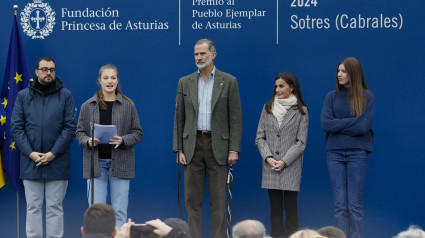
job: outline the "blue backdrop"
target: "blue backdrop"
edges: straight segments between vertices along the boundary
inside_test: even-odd
[[[335,77],[338,61],[349,56],[355,56],[362,64],[368,87],[375,93],[376,107],[374,124],[375,138],[374,151],[371,155],[365,189],[365,237],[390,237],[412,224],[425,225],[425,183],[423,172],[425,165],[423,150],[425,143],[424,133],[425,61],[424,1],[414,0],[399,1],[393,0],[326,0],[280,0],[257,1],[252,0],[206,1],[193,0],[137,1],[126,0],[58,1],[45,1],[56,14],[53,21],[51,13],[45,14],[46,6],[40,10],[39,17],[45,17],[43,21],[39,20],[40,28],[49,22],[54,22],[53,31],[42,39],[33,39],[22,32],[30,67],[34,70],[37,59],[44,56],[52,56],[57,62],[57,75],[73,93],[78,108],[100,87],[96,84],[99,67],[110,62],[118,67],[123,92],[136,102],[145,138],[136,147],[136,177],[131,183],[128,216],[139,223],[152,219],[178,216],[175,156],[172,152],[172,131],[175,94],[179,78],[196,70],[193,57],[193,45],[200,37],[214,40],[217,47],[216,67],[238,77],[243,111],[243,130],[242,151],[239,161],[234,168],[232,223],[248,218],[261,220],[269,229],[269,208],[267,192],[261,188],[261,159],[254,142],[257,125],[263,104],[271,97],[275,75],[283,71],[290,71],[299,78],[304,99],[310,111],[310,126],[299,199],[300,227],[318,228],[334,223],[331,189],[326,166],[324,135],[320,125],[320,113],[325,94],[335,88]],[[65,217],[65,237],[79,237],[79,231],[86,206],[86,182],[82,178],[82,148],[74,141],[72,145],[72,174],[64,203]],[[0,190],[0,226],[3,237],[17,237],[16,192],[7,176],[7,185]],[[24,8],[27,4],[36,2],[17,0],[2,0],[0,6],[0,76],[4,74],[13,15],[12,5],[18,4],[20,8],[17,14],[25,13]],[[25,201],[19,201],[20,237],[25,237]],[[204,209],[203,235],[209,237],[209,209]],[[31,18],[25,23],[19,16],[18,21],[36,28],[36,11],[27,11]],[[208,208],[207,196],[203,204]]]

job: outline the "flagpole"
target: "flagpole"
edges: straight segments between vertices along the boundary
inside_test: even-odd
[[[19,238],[19,230],[20,226],[19,223],[20,225],[19,220],[19,194],[17,191],[17,200],[16,202],[17,206],[16,210],[17,208],[16,212],[17,210],[17,238]],[[14,11],[14,14],[17,18],[17,15],[18,5],[14,5],[13,7]]]
[[[19,223],[19,194],[17,191],[17,238],[19,238],[19,226],[20,228]]]

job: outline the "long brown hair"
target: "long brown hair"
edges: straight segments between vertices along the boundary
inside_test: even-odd
[[[102,89],[101,89],[95,93],[97,100],[99,100],[99,108],[102,110],[107,110],[107,106],[103,98],[102,93]],[[107,64],[103,66],[102,66],[99,71],[99,78],[97,79],[100,79],[102,74],[104,70],[109,69],[111,69],[115,71],[117,75],[117,79],[118,77],[118,72],[117,67],[111,64]],[[116,95],[121,94],[123,98],[130,102],[132,101],[121,92],[119,81],[118,83],[115,92]]]
[[[355,57],[349,57],[342,60],[338,65],[338,67],[343,64],[348,77],[349,98],[350,108],[351,113],[357,118],[361,115],[367,103],[364,94],[368,89],[366,85],[362,68],[360,63]],[[337,69],[336,81],[337,87],[336,85],[336,90],[339,94],[339,91],[345,86],[338,84],[338,71]]]
[[[292,93],[296,96],[297,100],[297,106],[302,115],[305,115],[305,110],[304,112],[303,106],[306,107],[306,106],[302,98],[302,96],[298,80],[295,75],[289,72],[282,72],[284,73],[280,73],[276,76],[275,81],[276,83],[276,80],[281,79],[285,81],[288,85],[289,86],[293,88],[293,92]],[[265,108],[266,112],[270,114],[272,113],[272,109],[275,97],[276,97],[276,85],[275,85],[272,96],[272,98],[266,103]]]

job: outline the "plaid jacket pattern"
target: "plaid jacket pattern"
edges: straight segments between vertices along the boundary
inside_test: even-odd
[[[136,108],[133,102],[130,102],[123,98],[121,94],[118,94],[112,109],[112,124],[117,126],[117,134],[122,137],[124,141],[124,145],[112,150],[111,159],[112,157],[112,168],[111,175],[115,177],[124,178],[135,178],[135,154],[134,145],[138,143],[142,139],[143,135]],[[83,178],[90,178],[90,161],[91,149],[88,145],[88,141],[91,137],[90,123],[94,114],[95,123],[99,123],[100,120],[99,111],[96,107],[96,99],[94,96],[82,104],[76,132],[76,138],[78,142],[83,148]],[[100,176],[98,161],[98,148],[95,147],[94,156],[95,178]]]
[[[302,115],[296,106],[292,106],[288,111],[279,127],[278,122],[274,115],[269,113],[263,108],[258,127],[255,142],[263,159],[262,178],[262,188],[296,191],[300,190],[301,177],[302,173],[303,155],[307,140],[309,120],[307,108],[304,107],[305,115]],[[270,156],[277,160],[283,160],[286,165],[281,172],[275,171],[264,160]]]

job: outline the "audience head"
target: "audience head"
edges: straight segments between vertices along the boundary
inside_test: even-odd
[[[321,228],[317,231],[320,235],[325,236],[329,238],[346,238],[346,236],[342,230],[334,226],[326,226]]]
[[[97,203],[89,207],[86,211],[84,215],[83,221],[83,225],[81,228],[82,235],[98,233],[110,237],[114,237],[116,232],[115,227],[115,212],[112,207],[106,204],[101,203]]]
[[[425,232],[420,228],[416,226],[410,226],[408,229],[408,230],[400,232],[398,235],[393,237],[394,238],[425,238]]]
[[[313,230],[309,229],[303,229],[305,230],[300,230],[290,236],[290,238],[321,238],[324,236],[322,236],[317,232]]]
[[[169,218],[165,220],[164,223],[174,229],[177,229],[181,231],[186,234],[190,234],[190,230],[188,224],[184,220],[177,218]]]
[[[233,227],[232,232],[232,237],[235,238],[264,238],[266,233],[264,225],[260,222],[255,220],[245,220],[238,223]]]

